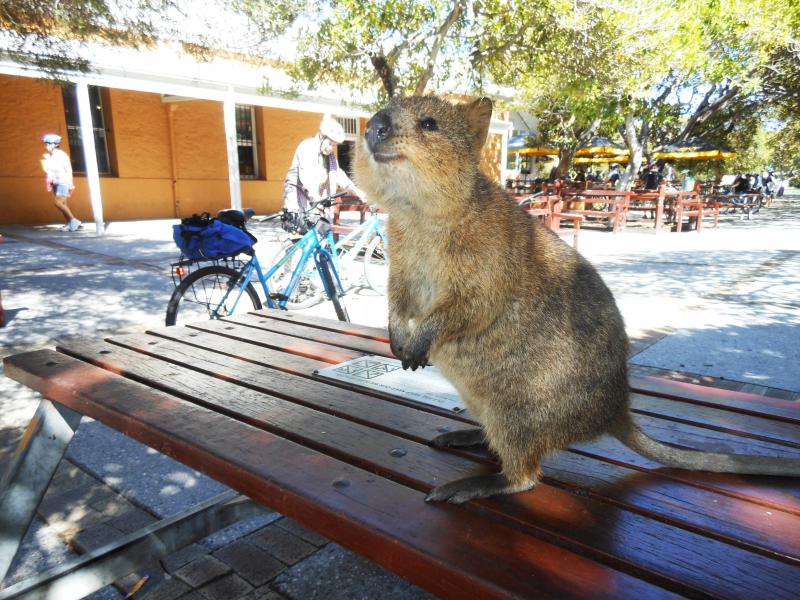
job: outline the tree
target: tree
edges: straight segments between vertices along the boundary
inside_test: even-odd
[[[282,33],[295,19],[303,2],[299,0],[206,0],[201,12],[185,0],[4,0],[0,5],[0,49],[19,63],[37,67],[56,79],[66,71],[87,71],[91,69],[90,53],[86,51],[88,42],[104,42],[114,45],[142,46],[160,39],[184,42],[184,47],[188,52],[202,53],[210,48],[254,52],[265,41]],[[235,30],[224,26],[231,23]]]
[[[378,83],[382,100],[407,92],[422,94],[434,80],[440,85],[450,75],[450,69],[462,51],[460,37],[468,21],[466,0],[411,2],[400,0],[381,0],[365,3],[358,0],[328,1],[313,2],[311,12],[323,15],[319,20],[308,15],[311,24],[302,30],[298,40],[298,54],[296,63],[285,65],[296,80],[314,86],[323,83],[343,84],[358,90],[372,89]]]

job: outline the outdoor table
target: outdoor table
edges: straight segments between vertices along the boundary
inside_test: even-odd
[[[323,378],[318,371],[363,356],[391,357],[385,330],[279,311],[265,310],[239,317],[131,334],[87,338],[5,358],[6,374],[47,397],[20,450],[21,463],[5,482],[12,492],[25,476],[25,444],[54,443],[62,452],[80,415],[89,416],[227,485],[235,491],[285,515],[444,598],[664,598],[668,597],[797,598],[800,582],[800,478],[695,473],[660,467],[609,438],[578,444],[547,459],[542,483],[530,492],[455,505],[424,502],[425,494],[434,486],[467,475],[497,471],[497,462],[488,451],[440,450],[427,445],[439,433],[472,425],[470,414],[406,399],[388,391],[368,388],[369,370],[362,385]],[[634,417],[654,437],[684,446],[731,452],[800,457],[800,415],[792,402],[650,377],[632,378]],[[27,518],[18,506],[14,523],[2,523],[5,532],[24,530],[38,500],[29,493]],[[55,469],[52,452],[38,455],[38,467]],[[50,426],[45,441],[35,432]]]

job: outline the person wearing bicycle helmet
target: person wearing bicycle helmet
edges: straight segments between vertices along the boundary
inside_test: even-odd
[[[326,115],[322,120],[317,134],[303,141],[298,145],[284,182],[284,208],[292,212],[296,212],[306,209],[310,203],[335,194],[340,188],[365,201],[365,195],[353,183],[344,171],[339,168],[335,152],[336,145],[342,143],[345,138],[344,128],[334,119]]]
[[[75,187],[73,180],[73,176],[70,158],[59,146],[62,140],[61,136],[51,133],[42,136],[42,141],[45,145],[45,151],[40,162],[46,175],[46,189],[54,194],[54,205],[62,214],[65,220],[65,224],[62,228],[63,231],[76,231],[81,225],[81,221],[74,217],[68,206],[67,201]]]

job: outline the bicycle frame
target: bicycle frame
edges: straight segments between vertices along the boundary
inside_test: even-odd
[[[308,260],[313,255],[318,271],[322,268],[320,254],[326,255],[334,281],[336,289],[331,290],[323,277],[321,277],[326,295],[330,298],[334,294],[343,295],[344,291],[332,253],[324,247],[315,228],[310,228],[308,232],[277,262],[264,274],[255,253],[240,271],[243,281],[231,308],[231,312],[235,311],[242,294],[253,278],[254,271],[265,295],[267,307],[286,309],[288,295],[284,292],[291,292],[297,284]],[[267,284],[267,280],[271,277],[289,261],[293,255],[302,249],[302,254],[286,288],[283,293],[271,293]],[[217,318],[219,308],[224,305],[233,286],[230,286],[217,307],[212,311],[211,318]],[[326,241],[333,245],[333,238],[330,230],[326,235]]]
[[[343,267],[345,271],[363,249],[366,248],[373,235],[378,235],[385,243],[386,237],[381,226],[380,220],[377,213],[373,213],[370,217],[351,231],[336,243],[331,232],[326,236],[325,241],[331,249],[337,271],[342,271]],[[340,253],[338,249],[344,247],[358,237],[352,248]]]

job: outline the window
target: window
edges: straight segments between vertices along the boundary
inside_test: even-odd
[[[343,128],[345,133],[345,140],[356,140],[358,133],[358,119],[351,117],[336,117],[336,119]]]
[[[72,168],[75,173],[86,174],[86,167],[80,130],[80,126],[77,95],[77,87],[73,84],[62,86],[62,94],[64,105]],[[111,175],[112,173],[105,114],[106,112],[100,88],[96,86],[89,86],[88,89],[98,169],[100,175]]]
[[[253,179],[258,178],[257,141],[257,133],[255,115],[255,109],[253,106],[235,105],[235,114],[238,154],[239,168],[240,177],[244,179]]]

